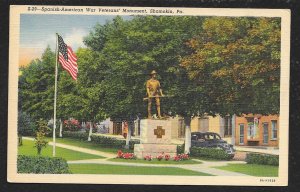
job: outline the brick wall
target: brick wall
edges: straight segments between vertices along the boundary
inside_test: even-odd
[[[277,115],[261,116],[263,115],[255,115],[249,114],[251,115],[245,115],[241,117],[236,117],[235,139],[235,144],[238,145],[250,145],[269,146],[274,146],[274,147],[278,146],[279,138],[279,116]],[[248,134],[248,127],[249,129],[248,123],[251,122],[254,117],[258,118],[258,134],[256,138],[250,139],[252,138],[247,138]],[[244,144],[240,144],[240,125],[244,123]],[[277,132],[277,138],[273,138],[272,125],[272,120],[274,125],[276,122]],[[264,142],[264,123],[267,128],[267,129],[265,133],[266,138],[265,141],[267,142]]]

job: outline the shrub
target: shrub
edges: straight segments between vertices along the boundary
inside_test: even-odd
[[[254,164],[271,165],[278,166],[279,164],[279,156],[277,155],[262,154],[256,153],[247,153],[246,158],[246,162],[249,164]]]
[[[173,157],[174,161],[180,161],[180,157],[179,156],[175,156]]]
[[[17,167],[18,173],[25,173],[46,174],[61,174],[70,173],[69,168],[67,163],[65,159],[55,157],[55,158],[40,156],[31,156],[19,155],[17,161]]]
[[[177,161],[188,160],[189,158],[188,154],[179,154],[173,157],[174,161]]]
[[[88,139],[88,136],[89,134],[85,132],[76,132],[66,131],[63,133],[63,137],[67,138],[71,138],[76,139],[83,141]]]
[[[80,122],[79,121],[75,119],[70,119],[72,120],[65,120],[64,123],[64,129],[68,131],[79,131],[81,128]]]
[[[37,121],[38,126],[37,126],[38,128],[36,132],[35,142],[35,146],[37,149],[37,154],[40,155],[41,153],[42,148],[45,148],[46,147],[48,142],[47,141],[45,138],[45,136],[50,130],[48,126],[47,127],[47,122],[45,120],[39,119],[41,120]]]
[[[169,154],[166,154],[165,157],[166,162],[167,161],[171,158]]]
[[[233,157],[232,156],[228,154],[223,150],[219,148],[207,148],[195,147],[191,147],[190,152],[190,156],[197,157],[201,157],[209,159],[227,160],[229,160]]]
[[[99,135],[91,135],[91,140],[92,142],[100,145],[105,147],[116,148],[123,148],[121,147],[125,146],[126,142],[127,141],[111,137],[107,137]],[[134,148],[134,144],[138,144],[140,142],[136,140],[131,140],[129,143],[129,149],[133,149]]]
[[[136,159],[136,158],[133,153],[124,153],[120,150],[118,150],[117,154],[117,158],[130,159]]]
[[[181,144],[183,145],[177,145],[177,154],[185,153],[184,152],[185,144]]]
[[[157,160],[161,161],[164,157],[164,156],[165,155],[161,154],[156,157],[157,159]]]
[[[145,157],[144,155],[144,160],[152,161],[150,160],[152,160],[152,156],[150,155],[146,155]]]

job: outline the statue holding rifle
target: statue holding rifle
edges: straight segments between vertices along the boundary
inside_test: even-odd
[[[160,100],[160,97],[164,97],[160,84],[160,83],[156,78],[157,73],[155,72],[157,71],[153,70],[150,75],[151,75],[151,78],[146,82],[147,98],[144,98],[144,100],[148,100],[148,118],[151,119],[152,117],[151,112],[152,100],[155,99],[157,112],[157,117],[160,118],[161,118]]]

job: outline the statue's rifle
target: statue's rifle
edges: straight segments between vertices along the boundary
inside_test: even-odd
[[[143,102],[144,101],[154,98],[164,98],[175,97],[171,95],[165,95],[161,96],[157,95],[159,96],[152,96],[143,98]]]

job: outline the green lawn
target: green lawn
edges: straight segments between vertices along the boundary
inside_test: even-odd
[[[134,163],[138,163],[153,164],[202,164],[202,162],[192,160],[176,161],[170,159],[169,161],[163,160],[160,161],[156,159],[154,159],[150,161],[145,160],[141,159],[125,159],[115,158],[113,159],[109,159],[109,161],[118,162]]]
[[[278,166],[263,165],[251,164],[228,164],[230,165],[219,167],[213,167],[215,168],[223,170],[231,171],[245,174],[253,176],[264,177],[277,177],[278,175]]]
[[[113,148],[111,148],[103,147],[98,144],[97,144],[90,142],[86,141],[82,141],[70,138],[56,138],[56,142],[59,143],[71,145],[94,150],[105,152],[116,154],[119,149]],[[120,149],[124,152],[133,152],[133,150],[125,149]],[[47,138],[48,141],[52,141],[52,138]]]
[[[189,175],[190,176],[212,176],[209,174],[187,170],[179,168],[169,167],[159,167],[133,166],[114,165],[102,164],[69,164],[70,171],[74,174],[108,174],[129,175],[170,175],[185,176]]]
[[[57,157],[61,157],[67,160],[73,160],[92,159],[96,159],[103,158],[102,156],[94,155],[89,154],[75,151],[62,148],[58,147],[56,147],[56,155]],[[21,155],[28,155],[35,156],[37,155],[37,151],[35,147],[34,146],[34,141],[27,140],[23,139],[23,145],[18,147],[18,154]],[[42,149],[42,151],[41,155],[43,156],[47,156],[52,157],[52,147],[53,146],[49,145],[47,147]]]

